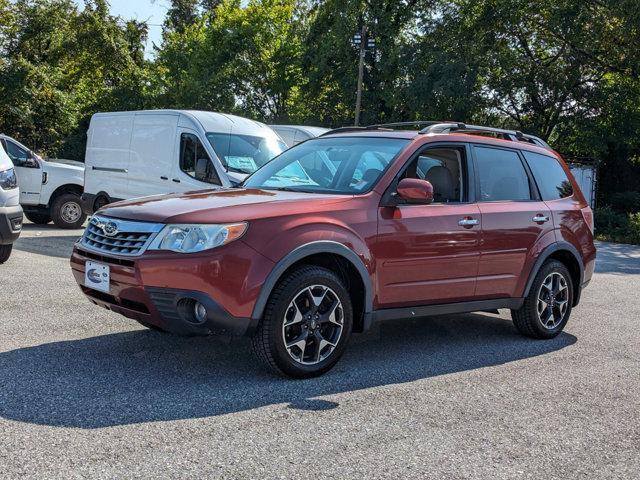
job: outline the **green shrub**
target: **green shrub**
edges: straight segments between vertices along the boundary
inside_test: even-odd
[[[628,243],[639,244],[640,246],[640,212],[636,212],[638,213],[629,214],[628,236],[627,237]]]
[[[640,192],[630,191],[620,192],[612,194],[609,198],[607,202],[613,209],[619,212],[628,213],[640,212]]]
[[[595,232],[597,238],[601,240],[625,243],[640,244],[640,212],[634,213],[621,213],[608,206],[595,210],[594,214]]]

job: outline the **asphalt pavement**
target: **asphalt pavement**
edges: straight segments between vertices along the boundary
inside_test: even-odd
[[[505,310],[499,315],[481,313],[382,323],[366,334],[356,335],[339,365],[322,378],[300,381],[276,378],[255,363],[246,338],[227,342],[214,338],[184,338],[148,331],[132,321],[90,304],[81,294],[71,275],[67,257],[80,233],[27,224],[10,260],[0,267],[0,478],[105,478],[356,479],[639,478],[640,466],[640,247],[600,243],[597,272],[563,334],[547,342],[518,336]]]

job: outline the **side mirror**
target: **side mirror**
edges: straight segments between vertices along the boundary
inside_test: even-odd
[[[201,158],[196,161],[195,170],[195,176],[197,180],[206,181],[207,177],[208,167],[209,160],[205,158]]]
[[[398,184],[397,189],[397,193],[400,198],[411,204],[429,204],[433,202],[434,194],[432,185],[429,181],[411,178],[404,178]]]
[[[24,158],[23,166],[27,168],[39,168],[39,165],[35,155],[34,156],[33,152],[29,152],[29,156],[25,159]]]

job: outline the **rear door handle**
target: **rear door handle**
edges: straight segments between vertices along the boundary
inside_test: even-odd
[[[163,180],[168,180],[168,177],[164,176],[159,177]]]
[[[459,219],[458,225],[465,227],[472,227],[479,224],[479,220],[474,218],[467,217],[460,220]]]
[[[534,216],[532,220],[537,223],[544,223],[550,220],[548,216],[541,215],[539,214],[535,216]]]

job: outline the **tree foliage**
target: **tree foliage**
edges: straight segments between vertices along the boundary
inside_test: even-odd
[[[365,54],[362,123],[409,120],[440,119],[481,122],[516,128],[542,136],[566,154],[601,158],[601,184],[605,191],[637,190],[640,183],[640,15],[636,0],[289,0],[171,0],[163,31],[163,39],[152,58],[145,58],[146,24],[111,16],[107,0],[86,0],[81,8],[73,0],[0,0],[0,129],[47,153],[82,159],[88,119],[95,111],[149,108],[191,108],[230,112],[266,121],[339,126],[353,123],[359,55],[351,40],[364,26],[377,45]]]

